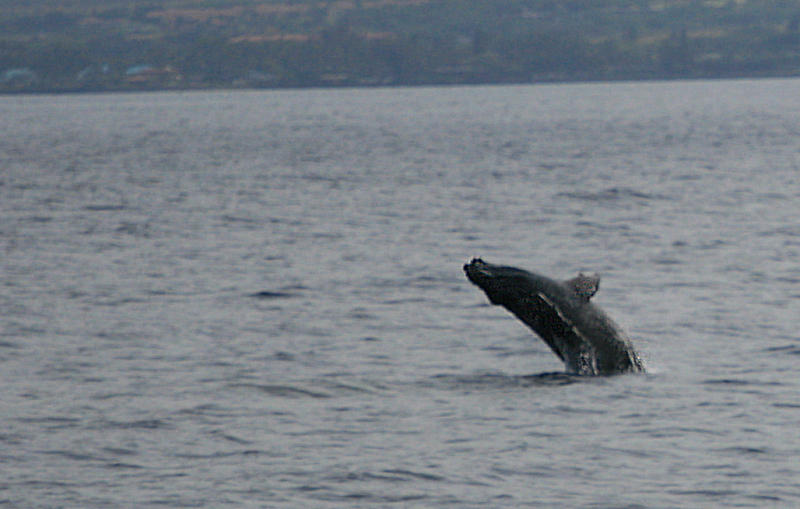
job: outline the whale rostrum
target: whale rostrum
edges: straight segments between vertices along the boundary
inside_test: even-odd
[[[464,270],[469,280],[484,291],[492,304],[503,306],[533,330],[565,364],[568,372],[586,375],[604,375],[644,371],[643,363],[625,333],[597,306],[589,301],[599,288],[600,276],[580,274],[576,277],[562,282],[514,267],[491,264],[475,257],[470,263],[464,265]]]

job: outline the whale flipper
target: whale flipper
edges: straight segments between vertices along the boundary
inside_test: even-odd
[[[527,301],[526,305],[514,313],[525,323],[535,330],[556,355],[565,363],[569,372],[576,373],[596,373],[597,369],[593,359],[593,349],[589,341],[555,303],[543,293],[538,292]]]

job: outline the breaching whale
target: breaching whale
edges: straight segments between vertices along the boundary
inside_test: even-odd
[[[514,267],[494,265],[475,257],[464,268],[467,278],[484,291],[492,304],[503,306],[537,333],[565,364],[568,372],[585,375],[607,375],[620,373],[645,371],[643,364],[625,333],[600,308],[590,302],[590,298],[598,291],[600,277],[581,274],[575,278],[561,282]]]

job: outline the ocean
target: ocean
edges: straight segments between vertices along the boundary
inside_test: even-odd
[[[505,86],[204,92],[0,97],[0,469],[0,506],[25,508],[186,507],[583,507],[594,508],[793,507],[800,505],[800,331],[800,79]],[[626,330],[647,366],[647,373],[605,377],[572,376],[539,338],[465,279],[461,266],[474,256],[561,279],[597,271],[603,280],[593,301]]]

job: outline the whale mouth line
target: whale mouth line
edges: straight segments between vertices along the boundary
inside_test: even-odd
[[[463,268],[467,275],[469,279],[474,282],[473,277],[478,275],[486,277],[493,277],[494,275],[490,269],[489,270],[489,265],[480,258],[474,257],[471,261],[463,266]]]

